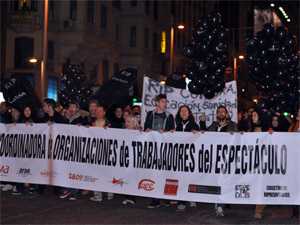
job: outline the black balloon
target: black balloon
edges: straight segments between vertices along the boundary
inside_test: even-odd
[[[221,27],[217,30],[217,38],[218,42],[227,43],[229,39],[229,30],[227,28]],[[252,47],[251,45],[250,49]]]
[[[209,52],[210,48],[209,47],[209,43],[205,42],[201,43],[200,43],[196,46],[197,50],[198,51],[199,51],[200,56],[206,56]]]
[[[208,68],[208,66],[206,62],[204,61],[200,61],[197,63],[197,67],[200,74],[205,74]]]
[[[290,50],[291,49],[295,46],[296,40],[296,36],[294,36],[290,34],[288,35],[287,35],[283,43],[283,47],[284,46],[286,51]]]
[[[287,62],[287,58],[285,54],[286,53],[278,52],[275,57],[276,66],[279,68],[282,68],[286,66]]]
[[[252,53],[249,53],[248,55],[247,53],[246,60],[250,65],[255,65],[257,61],[257,57],[256,54]]]
[[[184,55],[191,58],[192,57],[194,56],[195,50],[195,46],[191,44],[187,44],[184,49]]]
[[[263,30],[262,30],[265,36],[269,39],[271,39],[273,37],[274,33],[274,26],[272,24],[268,23],[263,26]]]
[[[188,78],[192,80],[196,77],[197,71],[194,67],[190,67],[186,70],[186,74]]]
[[[257,108],[262,109],[268,109],[269,107],[268,108],[268,103],[266,99],[259,99],[258,103],[257,104]]]
[[[246,40],[246,46],[248,51],[251,52],[255,51],[257,48],[257,39],[253,38],[249,38],[249,36]]]
[[[210,99],[214,97],[215,95],[215,94],[212,88],[204,87],[203,92],[204,95],[206,99]]]
[[[222,66],[216,69],[216,74],[221,77],[222,76],[224,75],[225,71],[225,66],[221,65]]]
[[[196,40],[201,41],[201,38],[202,40],[205,36],[207,32],[207,30],[205,28],[201,27],[195,27],[193,31],[193,35]]]
[[[223,80],[219,80],[213,87],[213,89],[215,92],[219,92],[223,90],[225,86],[225,82]]]
[[[270,83],[273,77],[271,73],[267,72],[266,72],[264,73],[263,73],[262,77],[262,81],[265,85]]]
[[[219,27],[219,26],[221,22],[221,14],[217,12],[213,12],[208,15],[208,16],[210,27],[214,29],[218,27]]]
[[[215,56],[220,56],[226,54],[228,50],[227,47],[227,45],[222,44],[224,43],[219,43],[212,47],[212,51]]]
[[[260,38],[262,39],[258,39],[257,45],[257,49],[259,50],[263,50],[267,48],[268,43],[266,39],[264,38]]]
[[[280,80],[285,78],[286,76],[286,72],[283,68],[282,70],[277,70],[275,73],[275,78]]]
[[[271,52],[272,55],[273,53],[278,51],[280,47],[278,41],[274,40],[270,43],[269,43],[267,48],[269,52]]]
[[[285,27],[281,26],[282,27],[277,28],[275,35],[275,39],[280,42],[283,42],[285,39],[287,35],[288,31],[289,30]]]
[[[205,79],[203,78],[198,78],[194,80],[194,83],[195,85],[198,89],[198,93],[201,94],[203,93],[203,89],[205,84]]]
[[[209,64],[209,68],[211,71],[215,71],[219,66],[220,68],[220,62],[218,58],[214,58],[216,59],[211,60]]]
[[[198,26],[202,27],[206,29],[208,26],[208,18],[206,17],[202,17],[200,21],[197,25],[200,25]]]
[[[206,36],[206,41],[211,42],[209,43],[214,43],[216,39],[216,33],[213,29],[213,31],[208,32]]]
[[[277,79],[272,82],[272,86],[271,86],[273,90],[280,90],[282,88],[282,84],[281,84],[280,80]]]
[[[188,84],[188,88],[191,93],[196,94],[200,94],[201,91],[198,89],[193,81],[192,81]]]
[[[229,66],[228,65],[228,60],[226,55],[224,55],[219,58],[220,64],[224,66],[225,67]]]

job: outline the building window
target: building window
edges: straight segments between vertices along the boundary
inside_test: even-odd
[[[144,46],[147,50],[149,47],[149,30],[150,29],[146,28],[144,30]]]
[[[147,0],[145,2],[145,11],[146,15],[150,15],[150,2],[151,1]]]
[[[99,66],[96,65],[92,66],[92,68],[90,72],[90,80],[94,82],[97,82],[97,75],[98,67]]]
[[[34,43],[34,42],[33,38],[24,37],[20,37],[15,39],[15,51],[14,60],[15,68],[25,68],[26,62],[29,58],[33,57]]]
[[[154,32],[153,35],[153,51],[156,52],[157,52],[157,50],[158,40],[157,42],[158,37],[157,33]]]
[[[117,74],[119,71],[119,64],[118,63],[114,63],[114,74]]]
[[[12,0],[10,6],[11,11],[19,11],[19,1],[17,0]]]
[[[94,1],[92,0],[88,0],[87,3],[87,22],[93,24],[94,22]]]
[[[119,0],[113,0],[112,3],[113,7],[118,8],[116,9],[121,9],[121,1]]]
[[[48,11],[49,13],[48,17],[52,19],[54,19],[54,0],[50,0],[49,3]]]
[[[53,100],[57,101],[58,83],[57,78],[55,77],[50,77],[49,75],[48,80],[48,86],[47,97],[50,98],[55,99]]]
[[[71,0],[70,3],[70,20],[74,20],[74,22],[77,18],[77,0]]]
[[[131,0],[131,6],[136,7],[137,5],[137,0]]]
[[[115,37],[116,41],[119,41],[119,24],[116,24],[116,36]]]
[[[136,42],[137,38],[136,35],[137,37],[136,30],[136,26],[131,26],[130,29],[130,47],[136,47]]]
[[[37,12],[38,10],[38,0],[31,0],[31,11]]]
[[[109,62],[108,60],[104,60],[103,63],[102,73],[103,83],[104,85],[104,82],[108,81],[109,75]]]
[[[54,57],[54,42],[50,40],[48,42],[48,54],[47,52],[48,56],[48,59],[52,59],[53,61]]]
[[[175,18],[176,16],[176,2],[175,1],[171,1],[171,13]]]
[[[154,1],[153,5],[154,3],[154,11],[153,18],[156,20],[158,20],[158,1]]]
[[[106,30],[107,26],[107,7],[102,5],[101,8],[101,28],[105,30]]]

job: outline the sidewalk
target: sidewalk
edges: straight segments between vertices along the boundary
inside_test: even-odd
[[[108,201],[105,194],[102,202],[93,202],[88,199],[92,196],[92,192],[86,196],[78,195],[76,201],[70,201],[67,199],[61,199],[57,196],[52,195],[46,196],[42,196],[36,193],[32,195],[27,194],[19,196],[14,196],[9,192],[1,192],[1,224],[299,224],[299,220],[291,220],[292,209],[291,206],[267,206],[264,212],[264,217],[261,221],[253,218],[255,205],[231,205],[231,209],[224,209],[225,217],[216,217],[215,214],[214,204],[197,203],[197,209],[188,208],[183,212],[174,212],[177,205],[165,206],[163,201],[161,201],[161,206],[154,209],[149,209],[145,206],[150,203],[151,199],[138,197],[136,206],[121,205],[124,198],[122,195],[115,195],[113,200]]]

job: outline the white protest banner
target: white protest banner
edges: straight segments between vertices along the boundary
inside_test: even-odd
[[[69,125],[56,124],[50,126],[49,142],[52,147],[51,157],[46,164],[51,164],[52,184],[59,186],[116,193],[167,199],[216,203],[253,204],[300,204],[300,168],[299,164],[300,156],[300,133],[288,133],[276,132],[271,135],[265,132],[246,133],[242,135],[238,133],[232,135],[225,133],[208,132],[195,134],[187,132],[180,132],[160,134],[156,132],[140,133],[139,131],[108,128],[108,129],[93,127],[88,128]],[[28,126],[21,131],[17,131],[18,125],[13,129],[7,128],[6,125],[1,125],[0,144],[0,155],[1,159],[0,172],[0,180],[7,181],[45,183],[40,171],[44,169],[40,164],[40,160],[46,160],[48,153],[34,156],[33,154],[14,154],[20,146],[20,138],[17,134],[38,133],[47,128],[47,125],[40,125]],[[30,172],[25,179],[17,174],[20,168]],[[33,145],[33,152],[38,149],[37,145]]]
[[[29,182],[43,184],[49,184],[49,178],[51,174],[50,170],[50,166],[48,158],[48,146],[50,138],[50,128],[47,124],[41,125],[28,126],[24,124],[18,124],[15,126],[12,124],[0,124],[0,163],[0,180],[10,181]]]
[[[180,106],[187,105],[191,110],[195,118],[195,122],[199,123],[201,114],[206,112],[206,123],[207,127],[214,121],[216,120],[216,111],[218,106],[222,105],[226,107],[232,119],[232,121],[237,122],[237,94],[236,81],[232,81],[225,84],[224,90],[211,99],[205,99],[203,95],[197,95],[192,93],[185,89],[179,89],[164,85],[162,85],[158,82],[147,77],[144,77],[142,100],[143,103],[141,113],[141,125],[143,128],[146,117],[147,112],[151,111],[156,109],[155,98],[158,94],[166,94],[168,102],[167,107],[168,111],[173,114],[174,118]]]

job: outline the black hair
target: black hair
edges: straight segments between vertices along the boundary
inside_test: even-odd
[[[189,115],[188,120],[192,122],[196,121],[195,120],[195,119],[192,113],[190,108],[186,105],[181,106],[178,110],[178,111],[175,117],[175,120],[177,127],[178,125],[182,120],[182,118],[180,116],[180,110],[184,107],[186,107],[188,109],[189,113]]]
[[[161,99],[167,99],[166,95],[164,94],[160,94],[156,96],[155,101],[159,102]]]
[[[224,108],[226,112],[227,115],[228,113],[227,108],[225,106],[221,105],[217,108],[217,113],[220,108]]]
[[[51,106],[53,110],[55,110],[56,104],[55,100],[53,99],[47,98],[42,101],[44,102],[49,106]]]

